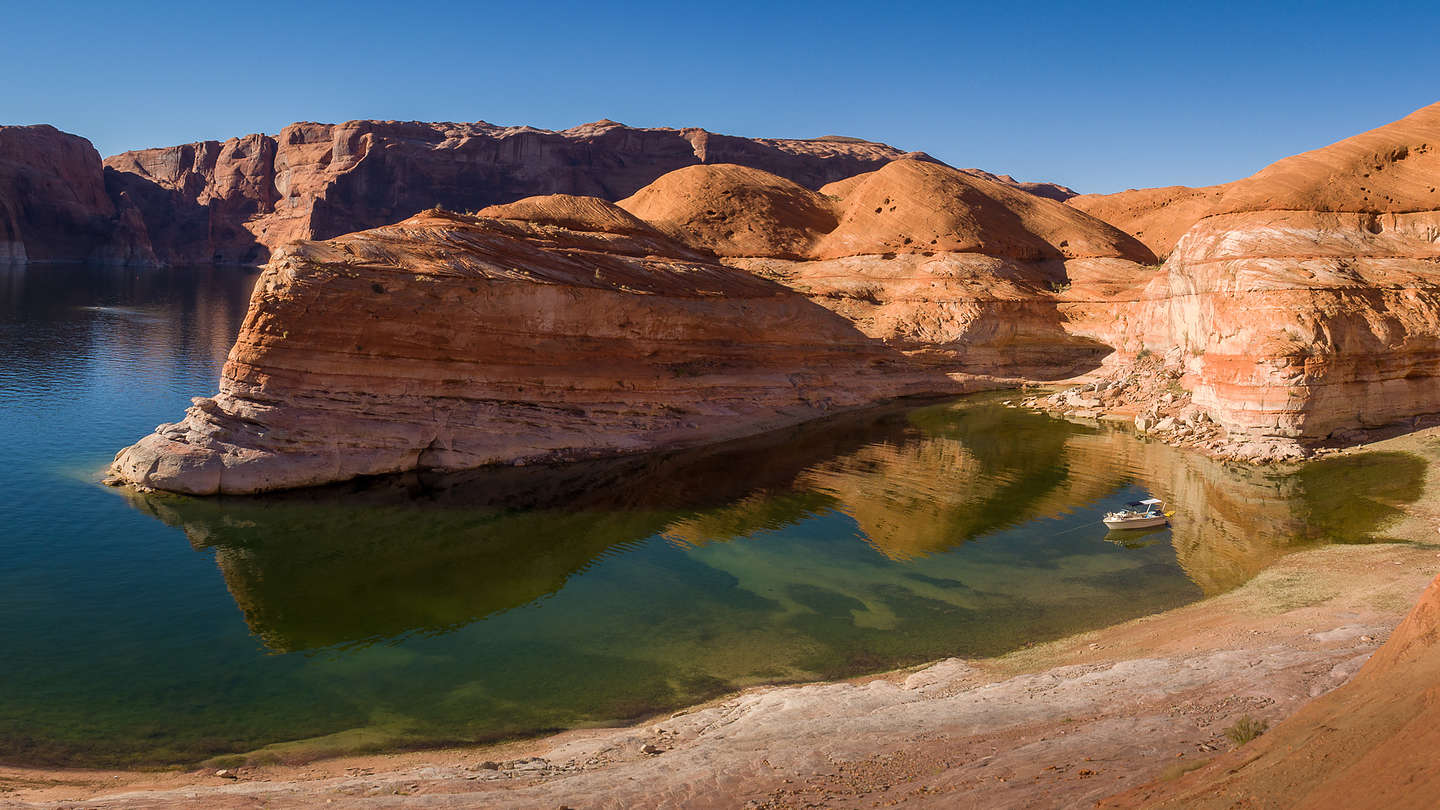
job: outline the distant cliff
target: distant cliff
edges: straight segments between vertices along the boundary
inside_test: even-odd
[[[145,230],[161,262],[263,264],[276,246],[295,239],[322,239],[394,223],[434,206],[464,212],[536,195],[563,193],[619,200],[671,170],[704,163],[732,163],[758,168],[812,188],[879,167],[903,154],[885,144],[835,137],[808,140],[752,139],[713,134],[700,129],[634,128],[606,120],[557,132],[527,127],[504,127],[483,123],[430,123],[353,120],[342,124],[295,123],[273,136],[263,134],[122,153],[105,160],[106,181],[113,194],[125,194],[138,202]]]
[[[873,170],[900,157],[932,159],[875,142],[838,136],[803,139],[744,138],[711,133],[697,128],[635,128],[605,120],[560,131],[470,123],[352,121],[340,124],[294,123],[275,136],[263,134],[127,152],[101,160],[89,142],[46,126],[0,127],[0,261],[97,261],[126,264],[263,264],[277,246],[296,239],[324,239],[390,224],[435,207],[464,212],[534,196],[561,193],[619,201],[671,171],[697,165],[732,164],[762,170],[810,189]],[[1059,201],[1075,196],[1072,190],[1050,183],[1024,183],[976,169],[967,173]]]
[[[45,125],[27,126],[0,126],[0,262],[55,261],[88,261],[153,264],[156,260],[144,239],[138,211],[121,190],[113,198],[108,194],[99,155],[88,140]]]

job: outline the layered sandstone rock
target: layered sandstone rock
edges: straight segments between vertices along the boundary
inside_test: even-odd
[[[1275,442],[1318,441],[1440,410],[1433,393],[1440,364],[1440,214],[1429,208],[1435,154],[1426,138],[1440,134],[1440,104],[1392,125],[1284,162],[1206,196],[1215,206],[1181,238],[1162,267],[1142,243],[1072,207],[917,156],[812,189],[738,164],[689,166],[639,190],[616,206],[597,198],[557,194],[484,209],[480,218],[430,216],[324,243],[305,243],[280,254],[267,273],[216,399],[200,400],[181,426],[167,426],[117,459],[119,477],[139,484],[200,492],[271,489],[415,467],[457,468],[502,462],[611,454],[713,441],[894,397],[1072,377],[1108,364],[1124,377],[1127,358],[1164,353],[1212,448],[1262,448],[1223,455],[1274,459],[1302,452]]]
[[[1156,206],[1135,219],[1114,218],[1103,200],[1070,200],[1145,239],[1169,259],[1141,291],[1128,291],[1109,309],[1071,295],[1073,328],[1128,353],[1182,351],[1187,373],[1182,381],[1198,403],[1233,434],[1307,441],[1345,437],[1354,428],[1376,427],[1440,410],[1436,387],[1440,364],[1440,136],[1440,105],[1430,106],[1399,121],[1324,148],[1283,160],[1242,181],[1206,189],[1161,189],[1112,195],[1117,206],[1150,195]],[[1167,244],[1174,233],[1183,233],[1172,247]]]
[[[88,140],[45,125],[29,126],[0,126],[0,262],[53,261],[97,261],[111,263],[145,263],[154,259],[135,227],[135,211],[132,200],[123,195],[113,202],[107,194],[98,154]]]
[[[453,469],[548,459],[574,459],[727,439],[902,394],[962,387],[904,367],[897,352],[858,333],[851,324],[787,288],[711,262],[662,236],[573,231],[518,221],[461,218],[430,214],[387,228],[322,243],[301,243],[277,255],[263,276],[216,397],[197,400],[183,424],[166,426],[117,458],[116,471],[135,483],[193,493],[242,492],[291,487],[416,468]]]
[[[368,474],[600,456],[713,442],[908,395],[947,393],[1077,373],[1097,364],[1106,347],[1066,333],[1052,296],[1059,279],[1093,273],[1097,267],[1136,267],[1144,247],[1074,209],[936,164],[906,159],[859,178],[841,193],[817,194],[777,177],[732,165],[686,169],[684,184],[665,178],[626,201],[631,212],[593,197],[552,195],[485,209],[481,218],[431,212],[388,227],[321,242],[298,243],[278,253],[262,278],[216,397],[198,399],[182,424],[167,425],[117,457],[115,471],[123,481],[189,493],[246,492],[308,485]],[[724,228],[754,206],[774,212],[755,233]],[[713,222],[702,213],[728,207],[737,217]],[[919,222],[927,239],[905,241]]]

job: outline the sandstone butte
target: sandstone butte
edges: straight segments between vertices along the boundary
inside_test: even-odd
[[[446,469],[584,458],[720,441],[904,396],[949,393],[1099,373],[1148,352],[1177,357],[1185,370],[1182,384],[1233,440],[1345,441],[1354,428],[1383,426],[1432,412],[1440,352],[1440,215],[1431,199],[1440,122],[1439,104],[1385,127],[1276,164],[1218,194],[1215,210],[1193,223],[1162,264],[1136,239],[1068,205],[914,155],[812,190],[754,167],[707,163],[669,172],[614,205],[593,197],[553,195],[483,209],[471,217],[430,211],[393,226],[280,248],[262,278],[216,397],[198,399],[181,423],[165,426],[116,457],[118,480],[191,493],[263,491],[416,468]]]
[[[483,209],[475,216],[429,211],[397,224],[321,241],[300,241],[278,250],[259,281],[217,396],[197,399],[183,422],[164,426],[115,459],[117,476],[140,485],[197,494],[256,492],[419,468],[444,470],[594,457],[718,442],[910,395],[967,391],[1030,379],[1067,377],[1095,366],[1108,349],[1091,338],[1068,334],[1050,290],[1067,278],[1109,277],[1150,260],[1142,244],[1061,203],[923,159],[908,159],[814,190],[753,168],[722,164],[690,167],[668,174],[617,205],[595,197],[551,195]]]

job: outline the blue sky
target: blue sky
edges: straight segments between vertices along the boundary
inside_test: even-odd
[[[928,152],[950,163],[1101,192],[1155,185],[1216,183],[1248,175],[1271,161],[1372,128],[1440,99],[1440,49],[1422,7],[1308,3],[1222,3],[1187,9],[1164,3],[644,3],[299,3],[295,4],[56,2],[0,1],[6,44],[0,55],[0,123],[49,123],[91,139],[102,153],[277,130],[295,120],[336,121],[359,118],[474,121],[561,128],[606,117],[637,126],[695,126],[737,135],[787,137],[847,134]]]

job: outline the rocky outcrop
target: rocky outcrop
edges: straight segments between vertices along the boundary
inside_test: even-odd
[[[1211,210],[1223,186],[1198,187],[1172,186],[1163,188],[1136,189],[1110,194],[1090,194],[1074,196],[1065,200],[1067,204],[1109,223],[1140,240],[1159,257],[1167,257],[1183,234]]]
[[[1020,181],[1008,174],[998,175],[976,168],[964,169],[966,173],[981,177],[988,180],[1017,188],[1033,195],[1061,202],[1065,202],[1080,195],[1075,190],[1063,185],[1049,182],[1038,182]]]
[[[1440,670],[1440,582],[1432,582],[1408,616],[1350,682],[1318,698],[1262,736],[1177,779],[1149,784],[1100,803],[1105,807],[1188,808],[1279,807],[1302,808],[1432,808],[1440,799],[1440,771],[1432,756],[1440,745],[1440,707],[1435,699]]]
[[[113,201],[107,194],[98,153],[88,141],[46,125],[28,126],[0,126],[0,262],[55,261],[90,261],[143,264],[153,260],[142,232],[135,230],[136,210],[132,199],[123,195]]]
[[[593,197],[552,195],[484,209],[482,218],[433,211],[391,226],[320,242],[299,242],[276,253],[259,284],[216,397],[197,399],[182,423],[165,426],[115,459],[117,477],[140,485],[193,493],[246,492],[294,487],[417,468],[452,470],[492,464],[576,459],[710,443],[905,396],[957,392],[1075,373],[1096,366],[1106,347],[1065,332],[1052,295],[1056,280],[1139,265],[1144,247],[1074,209],[936,163],[905,159],[822,194],[736,165],[684,169],[686,183],[664,178],[626,201],[630,211]],[[777,212],[762,238],[705,224],[704,211],[770,206]],[[703,189],[700,201],[666,190]]]
[[[393,223],[434,206],[466,212],[531,196],[561,193],[619,200],[674,169],[705,163],[734,163],[762,170],[813,188],[884,164],[904,153],[883,144],[845,138],[802,140],[737,138],[694,129],[637,129],[606,120],[559,132],[486,124],[353,121],[340,124],[295,123],[273,136],[259,135],[128,152],[105,159],[109,184],[138,202],[152,242],[161,258],[169,262],[263,264],[275,247],[295,239],[322,239]]]
[[[1201,408],[1232,433],[1261,439],[1346,440],[1353,429],[1376,427],[1440,411],[1436,390],[1440,359],[1440,106],[1434,104],[1402,120],[1324,148],[1283,160],[1244,180],[1206,190],[1152,189],[1161,204],[1148,213],[1170,233],[1184,229],[1172,250],[1152,240],[1151,245],[1169,257],[1143,289],[1126,291],[1110,309],[1080,294],[1069,296],[1073,329],[1121,349],[1120,358],[1145,351],[1181,353],[1182,384]],[[1077,198],[1069,202],[1105,216],[1104,207]],[[1140,237],[1159,233],[1151,223]],[[1111,219],[1129,231],[1133,222]]]

